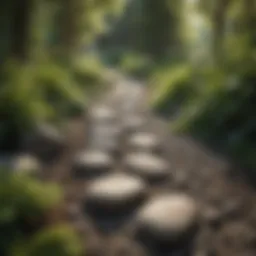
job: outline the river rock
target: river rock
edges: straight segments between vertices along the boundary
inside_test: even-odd
[[[115,121],[116,117],[116,111],[112,109],[107,106],[95,106],[94,108],[93,106],[89,112],[89,115],[93,120],[103,122],[110,122]]]
[[[167,243],[171,246],[175,246],[183,242],[188,239],[193,237],[198,226],[199,220],[199,214],[197,204],[192,198],[184,194],[180,194],[176,194],[162,195],[151,199],[148,203],[144,205],[137,215],[135,219],[136,227],[136,232],[138,236],[148,241],[157,242]]]
[[[114,157],[118,155],[120,151],[119,144],[120,138],[115,135],[111,134],[97,134],[99,135],[94,134],[94,136],[90,138],[89,142],[88,140],[89,147],[95,150],[97,150],[107,152],[112,155]]]
[[[12,170],[16,173],[25,173],[29,174],[34,175],[38,174],[40,170],[40,165],[38,160],[34,157],[27,154],[23,154],[25,155],[20,155],[14,158],[11,164]]]
[[[10,171],[15,174],[26,174],[34,176],[36,176],[38,175],[41,168],[39,161],[34,157],[28,154],[22,154],[15,156],[11,156],[1,159],[0,164],[0,168]]]
[[[110,171],[113,165],[113,160],[111,156],[109,154],[99,150],[89,150],[78,153],[75,157],[75,158],[73,162],[73,175],[79,178],[92,177],[100,175]]]
[[[152,152],[159,152],[161,147],[161,143],[159,138],[154,134],[143,132],[139,132],[134,134],[133,134],[128,141],[128,145],[131,150],[139,151]]]
[[[87,208],[97,214],[106,216],[110,214],[110,215],[121,214],[127,213],[132,210],[144,199],[146,192],[146,186],[142,180],[136,177],[131,176],[124,174],[111,174],[100,178],[91,183],[88,188],[85,201]]]
[[[126,156],[125,162],[126,168],[127,166],[127,171],[138,175],[149,181],[157,181],[165,179],[170,175],[169,166],[167,162],[161,158],[148,153],[130,153],[130,154]]]

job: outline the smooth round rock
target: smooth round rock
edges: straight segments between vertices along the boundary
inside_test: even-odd
[[[116,111],[106,106],[96,106],[98,107],[94,107],[90,110],[89,114],[94,120],[101,121],[112,121],[116,119]]]
[[[12,168],[15,173],[21,173],[34,174],[38,173],[40,169],[40,165],[36,158],[33,157],[29,155],[19,155],[21,156],[17,156],[13,161],[11,165]]]
[[[138,175],[144,178],[149,181],[157,181],[162,180],[166,178],[170,175],[169,167],[167,162],[161,158],[148,153],[132,153],[126,156],[125,163],[128,171]]]
[[[197,203],[193,199],[188,196],[184,194],[170,194],[156,197],[150,200],[138,213],[136,217],[136,229],[138,234],[153,240],[163,242],[174,243],[178,243],[192,235],[195,231],[198,225],[199,215]]]
[[[155,152],[159,150],[161,145],[159,138],[154,134],[141,132],[139,133],[133,134],[128,141],[128,145],[134,150],[147,151],[151,151]]]
[[[84,177],[93,177],[107,172],[111,169],[113,165],[113,161],[112,157],[108,154],[102,151],[96,150],[90,150],[84,152],[78,153],[74,160],[73,165],[73,171],[75,176],[83,178]]]
[[[100,178],[91,183],[88,188],[86,196],[86,204],[90,210],[97,214],[101,214],[105,215],[110,214],[123,214],[128,212],[132,210],[145,198],[146,190],[146,186],[142,180],[136,177],[131,176],[124,174],[112,174]]]
[[[119,143],[121,131],[117,128],[116,129],[112,129],[109,127],[102,128],[96,127],[93,131],[93,133],[91,137],[89,137],[89,141],[86,143],[89,143],[90,147],[96,149],[103,151],[108,152],[115,155],[119,152]]]
[[[91,143],[100,141],[101,143],[105,141],[110,141],[117,142],[121,136],[122,130],[121,128],[117,126],[101,125],[96,125],[92,130]]]

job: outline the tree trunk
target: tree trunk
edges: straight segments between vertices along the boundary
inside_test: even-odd
[[[217,0],[216,3],[215,8],[213,12],[213,23],[212,21],[213,27],[213,53],[217,61],[217,63],[222,55],[222,51],[223,41],[225,33],[226,17],[227,10],[228,8],[229,0]]]
[[[61,25],[61,43],[60,41],[63,57],[64,55],[67,57],[67,61],[70,62],[74,53],[76,46],[76,32],[77,28],[76,19],[76,0],[66,0],[63,4],[61,14],[61,22],[60,27]]]
[[[177,41],[178,36],[177,31],[178,22],[177,18],[178,16],[175,12],[174,8],[170,8],[167,0],[155,1],[157,0],[144,0],[144,11],[143,15],[145,19],[144,28],[143,32],[144,36],[143,40],[144,44],[143,46],[147,53],[151,54],[153,58],[160,59],[165,58],[169,51],[173,49],[178,43],[178,39]]]
[[[28,59],[29,57],[30,51],[29,53],[30,45],[30,24],[32,15],[33,7],[33,0],[14,0],[13,3],[13,15],[12,36],[12,54],[15,58],[23,61]]]

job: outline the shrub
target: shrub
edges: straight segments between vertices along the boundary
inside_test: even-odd
[[[38,229],[43,224],[46,213],[59,203],[61,202],[62,195],[60,189],[56,186],[52,184],[46,184],[26,175],[15,175],[9,170],[0,170],[0,228],[1,232],[0,237],[0,254],[5,256],[12,246],[13,243],[17,241],[23,241],[30,233]]]
[[[75,233],[73,229],[65,225],[59,226],[53,226],[40,231],[36,234],[25,244],[17,245],[13,248],[12,252],[12,256],[80,256],[82,252],[82,248],[81,243]]]

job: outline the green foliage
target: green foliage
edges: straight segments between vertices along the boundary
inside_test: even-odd
[[[195,88],[191,87],[191,81],[192,75],[190,67],[185,65],[181,65],[179,66],[159,68],[152,76],[149,80],[150,85],[152,89],[151,105],[155,108],[160,111],[162,110],[176,107],[178,105],[182,104],[182,102],[192,96],[195,92]]]
[[[12,137],[16,148],[24,134],[34,129],[37,124],[43,122],[53,122],[57,124],[65,118],[82,113],[86,106],[86,96],[89,95],[103,83],[104,69],[96,61],[90,60],[76,63],[72,70],[56,62],[47,60],[34,65],[22,65],[14,62],[8,63],[2,73],[0,92],[0,114],[2,118],[0,141],[1,145],[8,145],[8,149],[11,146],[8,138]]]
[[[58,225],[60,226],[55,226],[42,230],[33,236],[26,244],[18,245],[13,248],[11,256],[36,256],[34,255],[41,256],[78,256],[82,255],[82,248],[81,243],[74,231],[69,226],[63,225]]]
[[[94,56],[87,56],[84,58],[79,58],[75,61],[73,69],[74,74],[74,78],[80,86],[82,89],[83,87],[86,92],[92,93],[92,92],[101,88],[104,83],[104,79],[105,69],[102,65],[100,61]]]
[[[81,93],[78,87],[74,84],[68,71],[61,67],[52,63],[47,63],[36,66],[28,65],[19,66],[19,64],[11,65],[10,69],[9,69],[1,87],[1,111],[9,111],[9,117],[17,118],[17,122],[21,123],[26,128],[32,126],[36,122],[49,119],[53,119],[58,114],[65,114],[55,107],[60,103],[64,102],[67,104],[71,104],[76,101],[81,100]],[[17,113],[17,109],[20,117],[16,117]]]
[[[177,80],[169,80],[172,82],[164,84],[161,79],[155,81],[159,81],[158,85],[155,89],[156,93],[153,93],[153,101],[155,109],[165,112],[168,106],[176,106],[179,113],[177,120],[172,125],[173,131],[180,133],[190,133],[208,142],[214,142],[224,151],[230,153],[237,158],[251,166],[255,166],[255,154],[253,150],[253,146],[256,142],[255,137],[255,131],[256,121],[254,117],[254,103],[256,95],[255,85],[256,77],[256,70],[252,70],[251,66],[248,68],[244,67],[238,68],[236,73],[230,72],[229,65],[226,70],[217,68],[205,69],[193,71],[193,77],[184,75],[185,73],[177,72],[177,74],[184,74],[179,78],[185,83],[179,83],[178,75],[176,76]],[[175,71],[170,73],[174,76]],[[169,110],[169,115],[173,114]],[[192,79],[196,75],[196,79]]]
[[[120,60],[118,65],[121,70],[123,72],[133,76],[139,77],[144,77],[149,74],[153,67],[153,63],[151,59],[146,57],[141,54],[129,52],[127,52],[123,54]]]
[[[23,218],[29,221],[31,219],[36,218],[40,219],[46,211],[50,209],[54,206],[61,201],[61,193],[60,189],[56,186],[52,184],[45,184],[36,180],[36,179],[25,175],[21,175],[23,176],[8,173],[10,170],[2,170],[0,174],[1,174],[0,189],[0,208],[3,214],[8,208],[12,212],[12,216],[18,216]]]
[[[11,172],[11,170],[0,170],[0,227],[1,231],[0,238],[0,251],[1,255],[8,255],[9,251],[14,243],[21,241],[27,238],[31,231],[40,227],[43,222],[47,212],[57,205],[62,201],[62,192],[58,186],[51,184],[46,184],[26,175],[16,175]]]
[[[152,104],[155,109],[169,115],[177,114],[171,128],[177,133],[188,133],[213,145],[219,150],[229,154],[242,163],[251,167],[256,167],[254,146],[256,142],[256,121],[254,113],[254,104],[256,95],[255,84],[256,79],[255,58],[256,49],[254,24],[256,11],[255,7],[247,1],[238,0],[222,1],[209,1],[201,0],[194,4],[195,13],[190,22],[200,20],[204,23],[206,29],[195,28],[200,36],[192,42],[191,47],[187,52],[194,58],[190,68],[186,71],[177,64],[172,68],[171,64],[166,70],[162,69],[152,76]],[[204,62],[200,64],[200,56],[196,56],[197,45],[200,51],[205,46],[205,52],[202,51]],[[203,37],[204,33],[208,38]]]
[[[67,68],[57,64],[51,62],[40,65],[37,70],[38,74],[37,80],[35,82],[37,86],[39,92],[44,101],[55,111],[55,117],[61,118],[70,116],[70,114],[74,113],[74,110],[82,112],[85,108],[84,95],[86,92],[79,85],[75,79],[71,71]]]

